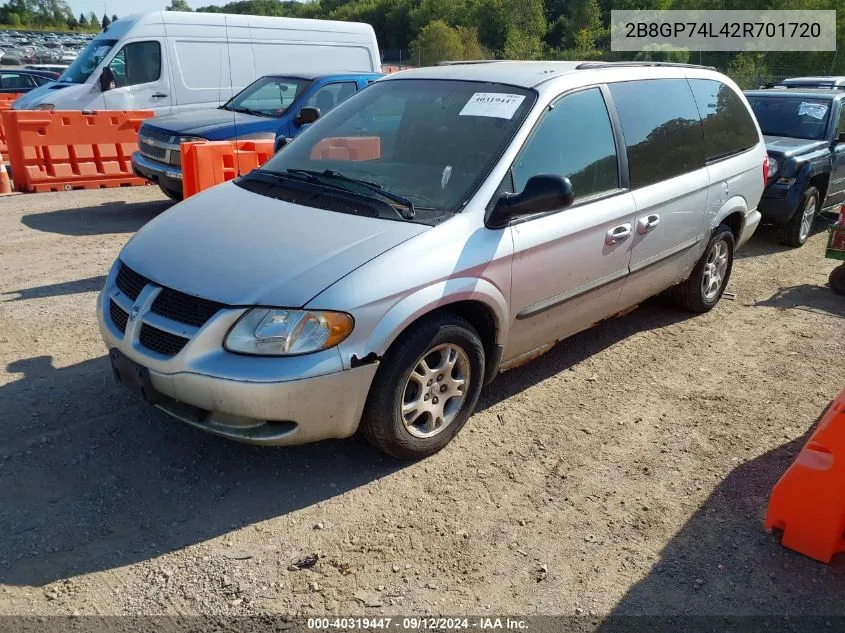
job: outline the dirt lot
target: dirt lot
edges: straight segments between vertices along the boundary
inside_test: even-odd
[[[502,375],[483,392],[480,409],[455,442],[435,457],[412,465],[394,462],[354,440],[286,449],[256,449],[208,436],[143,407],[113,383],[95,321],[95,297],[118,250],[134,231],[169,206],[154,188],[15,196],[0,203],[0,614],[238,614],[264,612],[299,614],[497,614],[753,614],[845,614],[845,563],[823,566],[783,549],[761,528],[768,492],[806,439],[806,434],[845,381],[845,301],[825,287],[833,262],[823,259],[824,234],[816,234],[802,250],[785,250],[765,230],[756,235],[737,261],[729,290],[737,294],[708,315],[692,318],[657,300],[566,342],[528,366]],[[290,571],[290,564],[314,552],[321,556],[311,570]]]

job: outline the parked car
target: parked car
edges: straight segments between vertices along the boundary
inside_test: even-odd
[[[182,200],[182,184],[180,143],[188,140],[275,139],[279,133],[284,138],[292,137],[309,124],[300,116],[303,107],[318,108],[317,114],[325,113],[383,75],[374,73],[324,75],[304,73],[298,76],[272,75],[260,78],[218,109],[185,112],[153,118],[145,122],[139,130],[139,151],[132,155],[132,165],[136,174],[157,184],[168,197],[175,200]]]
[[[727,77],[702,67],[648,63],[490,62],[416,69],[383,78],[332,110],[255,171],[179,203],[142,228],[121,251],[98,299],[98,319],[117,379],[131,391],[182,420],[210,432],[246,442],[281,445],[350,436],[358,429],[383,451],[404,459],[428,456],[451,440],[471,415],[484,382],[543,353],[559,341],[667,289],[688,311],[705,312],[716,306],[730,277],[735,251],[756,229],[767,160],[761,135],[743,95]]]
[[[841,90],[845,90],[845,76],[815,76],[811,77],[798,77],[785,79],[771,86],[764,86],[764,88],[773,87],[810,88],[833,88]]]
[[[746,95],[763,132],[769,157],[769,179],[759,207],[764,220],[778,225],[780,242],[793,247],[802,246],[808,239],[815,219],[820,211],[829,209],[836,210],[845,199],[845,91],[835,89],[786,88],[748,91]]]
[[[27,70],[2,70],[0,73],[0,93],[26,93],[38,87],[55,80],[58,76],[58,73],[45,71]]]
[[[218,107],[257,78],[271,73],[332,72],[377,72],[380,67],[380,56],[373,28],[364,23],[289,18],[168,11],[161,11],[123,18],[111,24],[84,49],[57,82],[34,91],[14,104],[16,109],[103,110],[127,110],[150,109],[161,115],[179,111]]]

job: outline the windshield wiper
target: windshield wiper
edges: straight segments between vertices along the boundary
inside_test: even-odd
[[[387,190],[381,185],[368,181],[350,177],[333,170],[318,171],[314,170],[298,169],[286,169],[286,173],[297,174],[301,174],[310,177],[313,182],[322,182],[321,178],[326,178],[359,185],[372,192],[398,204],[403,205],[405,209],[396,209],[404,219],[411,220],[415,218],[415,209],[413,204],[409,199],[405,197]]]

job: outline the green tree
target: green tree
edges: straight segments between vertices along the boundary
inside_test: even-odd
[[[88,20],[84,13],[80,13],[78,23],[80,27],[87,27],[88,25]]]
[[[104,14],[101,23],[101,25],[104,30],[111,24],[111,20],[107,14]]]
[[[95,12],[91,11],[88,15],[88,24],[92,27],[96,27],[100,25],[100,21]]]
[[[172,11],[193,11],[186,0],[171,0],[171,4],[165,10]]]
[[[435,20],[423,27],[416,39],[411,44],[411,60],[423,66],[436,64],[442,61],[463,59],[464,53],[464,43],[461,38],[461,34],[458,30],[441,20]]]
[[[66,25],[68,29],[73,30],[79,27],[79,23],[75,16],[71,14],[66,20]]]
[[[16,13],[9,13],[7,16],[6,21],[10,26],[14,27],[18,27],[22,26],[22,21],[20,15]]]
[[[117,14],[113,14],[111,17],[111,22],[115,22],[120,18],[118,18]]]

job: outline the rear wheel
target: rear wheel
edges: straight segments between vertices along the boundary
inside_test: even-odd
[[[161,191],[170,199],[174,201],[178,202],[183,200],[183,193],[180,191],[171,189],[163,185],[159,184]]]
[[[845,263],[834,268],[829,277],[829,282],[832,290],[838,294],[845,295]]]
[[[819,204],[819,192],[815,187],[811,186],[806,190],[801,203],[792,218],[788,223],[779,226],[779,239],[782,244],[793,247],[800,247],[806,242],[810,234]]]
[[[720,225],[714,232],[702,257],[686,280],[672,289],[672,297],[679,306],[691,312],[702,313],[709,311],[718,303],[729,280],[732,268],[735,242],[731,229],[725,225]]]
[[[381,363],[365,406],[361,431],[369,441],[384,452],[401,459],[417,459],[429,456],[443,448],[461,429],[473,411],[481,391],[484,376],[485,356],[481,340],[471,324],[457,315],[445,314],[417,325],[393,345]]]

